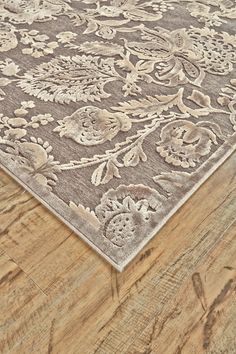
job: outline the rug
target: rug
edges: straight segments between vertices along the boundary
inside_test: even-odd
[[[3,168],[108,261],[120,271],[128,264],[177,210],[236,148],[236,76],[233,70],[236,63],[236,7],[233,0],[13,0],[0,0],[0,161]]]

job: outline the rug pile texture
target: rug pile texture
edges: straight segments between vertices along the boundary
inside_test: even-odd
[[[0,161],[3,168],[97,251],[119,270],[123,269],[176,211],[234,150],[236,146],[236,77],[234,69],[236,62],[236,4],[233,0],[5,0],[0,1]]]

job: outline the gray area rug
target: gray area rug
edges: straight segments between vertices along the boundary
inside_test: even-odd
[[[2,167],[98,252],[119,270],[123,269],[176,211],[234,150],[236,145],[236,76],[233,68],[236,62],[236,4],[234,0],[80,0],[0,0],[0,161]]]

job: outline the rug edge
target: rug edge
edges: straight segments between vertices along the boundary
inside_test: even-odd
[[[195,194],[198,190],[218,169],[236,150],[236,141],[234,145],[230,145],[230,147],[226,153],[219,159],[217,163],[216,163],[209,169],[208,173],[204,174],[203,176],[196,185],[194,185],[176,205],[166,216],[162,221],[146,239],[141,243],[139,245],[135,250],[121,265],[122,269],[122,272],[139,253],[157,234],[177,211]]]
[[[222,155],[203,176],[196,185],[194,185],[166,216],[162,221],[139,245],[125,260],[120,263],[117,263],[104,253],[90,240],[82,232],[77,229],[65,218],[55,209],[46,201],[33,191],[30,186],[26,185],[24,181],[17,176],[6,166],[0,161],[0,167],[20,185],[26,190],[47,209],[54,215],[86,243],[104,259],[112,265],[116,269],[121,272],[129,265],[140,252],[156,235],[162,228],[170,219],[187,201],[208,179],[236,150],[236,132],[231,138],[235,140],[232,145],[228,140],[221,147],[222,151]],[[212,160],[209,159],[200,168],[206,168],[207,164],[212,164]],[[215,155],[213,154],[211,158]]]
[[[119,271],[122,272],[124,268],[120,266],[120,265],[116,263],[104,253],[94,244],[80,231],[78,230],[64,218],[52,207],[37,194],[27,185],[5,166],[0,162],[0,168],[8,175],[14,180],[24,189],[29,193],[41,204],[48,210],[58,219],[63,223],[71,230],[75,233],[77,237],[81,238],[83,242],[87,244],[103,258],[109,263],[113,266]]]

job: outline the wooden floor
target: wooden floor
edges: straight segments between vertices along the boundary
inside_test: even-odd
[[[2,171],[0,174],[0,353],[39,354],[53,353],[64,354],[202,354],[236,354],[236,154],[233,154],[171,219],[155,238],[123,273],[117,272],[15,182]]]

